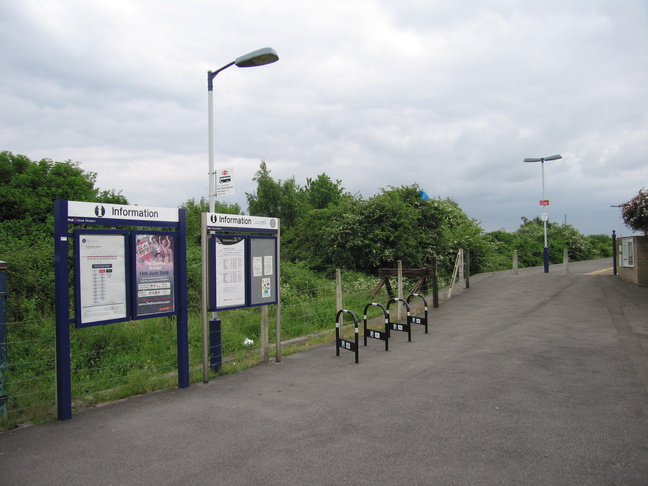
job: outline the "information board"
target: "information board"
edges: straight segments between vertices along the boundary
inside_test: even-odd
[[[129,314],[128,309],[129,304],[127,287],[126,238],[126,232],[88,230],[75,233],[76,241],[75,249],[77,254],[75,260],[77,267],[76,277],[78,281],[75,296],[77,320],[77,326],[82,327],[101,322],[116,322],[128,319]]]
[[[168,314],[176,316],[176,339],[178,370],[178,386],[183,389],[189,386],[189,363],[186,240],[186,210],[122,205],[104,203],[56,200],[54,204],[54,263],[56,338],[55,346],[56,400],[59,420],[69,420],[72,416],[72,398],[71,321],[79,328]],[[148,253],[164,255],[164,261],[159,261],[160,270],[143,263]],[[70,280],[74,281],[74,319],[70,315]],[[73,278],[70,274],[70,242],[73,238]],[[111,229],[115,226],[139,228],[127,231]],[[143,227],[164,228],[169,231],[143,230]],[[163,250],[157,251],[153,246],[153,236]],[[85,225],[99,225],[105,229],[86,229]],[[70,232],[70,226],[84,225]]]

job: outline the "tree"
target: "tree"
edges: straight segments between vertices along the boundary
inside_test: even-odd
[[[96,173],[83,171],[75,161],[55,162],[49,159],[32,161],[23,155],[16,155],[4,150],[0,155],[0,260],[8,262],[8,285],[12,303],[8,308],[9,321],[18,321],[47,315],[53,312],[54,292],[53,264],[54,260],[53,241],[53,209],[55,200],[68,200],[128,204],[126,198],[115,190],[100,190],[95,187]]]
[[[622,216],[627,227],[635,231],[642,232],[646,235],[648,234],[648,190],[641,189],[634,198],[622,205]]]
[[[532,219],[521,217],[523,223],[514,234],[498,231],[487,234],[498,244],[496,251],[499,255],[493,259],[494,269],[501,269],[510,268],[511,262],[511,256],[514,250],[518,250],[518,262],[521,267],[538,266],[543,265],[544,241],[544,224],[540,217]],[[547,226],[550,262],[555,264],[563,261],[564,249],[568,249],[568,256],[571,261],[578,261],[609,256],[610,247],[609,238],[604,235],[599,235],[595,237],[586,237],[579,232],[572,225],[564,225],[548,221]]]
[[[183,203],[179,207],[187,210],[186,216],[187,238],[188,244],[200,245],[201,229],[202,224],[201,219],[202,212],[209,212],[209,202],[203,196],[198,202],[193,197]],[[241,214],[240,206],[237,204],[231,204],[224,202],[214,201],[214,212],[228,214]]]
[[[301,188],[296,183],[294,177],[282,182],[281,180],[276,181],[271,177],[265,161],[261,161],[259,170],[256,174],[253,180],[257,182],[257,189],[255,193],[246,193],[249,214],[256,216],[277,217],[281,219],[282,228],[289,229],[299,216],[306,208],[305,194]]]
[[[444,271],[449,265],[451,271],[458,248],[469,248],[473,251],[472,268],[477,271],[487,255],[486,249],[492,245],[483,235],[480,227],[475,221],[467,217],[454,201],[437,199],[422,200],[419,187],[413,185],[394,188],[382,189],[380,193],[366,200],[345,195],[337,204],[331,204],[322,209],[311,209],[298,220],[285,254],[290,260],[306,262],[311,268],[318,270],[341,268],[371,273],[381,267],[395,267],[399,259],[407,267],[428,267],[436,255]]]
[[[3,228],[15,235],[27,235],[42,231],[49,234],[52,228],[54,200],[67,200],[127,204],[128,202],[122,194],[113,190],[102,191],[95,187],[96,173],[83,171],[77,162],[68,161],[62,162],[54,162],[48,158],[35,162],[22,155],[15,155],[7,151],[2,151],[0,157],[0,220]]]
[[[341,185],[341,181],[339,180],[333,182],[328,175],[322,173],[315,179],[307,178],[306,188],[305,189],[308,201],[313,208],[318,209],[323,209],[330,205],[339,203],[344,193],[344,189]]]

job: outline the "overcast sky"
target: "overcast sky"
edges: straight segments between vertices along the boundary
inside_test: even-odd
[[[233,168],[237,194],[221,200],[247,208],[245,193],[256,189],[253,177],[263,158],[275,179],[295,178],[300,185],[324,172],[348,191],[368,198],[384,187],[417,184],[432,197],[452,198],[487,231],[518,229],[522,216],[533,218],[543,213],[541,164],[522,163],[524,158],[562,154],[562,160],[544,163],[549,220],[573,225],[584,234],[632,234],[621,222],[619,210],[610,206],[628,201],[642,188],[648,188],[648,2],[641,0],[471,0],[456,2],[436,0],[240,0],[233,2],[210,0],[3,0],[0,4],[0,148],[35,159],[77,160],[85,171],[96,172],[99,188],[122,190],[132,205],[171,207],[208,195],[207,70],[216,70],[244,54],[266,46],[276,49],[281,60],[267,66],[243,69],[232,66],[214,79],[215,168]]]

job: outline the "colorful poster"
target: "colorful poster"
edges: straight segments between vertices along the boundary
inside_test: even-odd
[[[79,303],[77,319],[79,325],[105,321],[126,320],[128,316],[127,309],[125,234],[117,234],[79,233],[77,237],[77,262],[79,273]]]
[[[263,278],[261,281],[261,297],[265,299],[266,298],[270,298],[271,296],[271,282],[270,278]]]
[[[136,316],[150,316],[154,314],[170,314],[175,312],[174,261],[175,241],[172,233],[139,234],[135,233],[136,244],[135,249],[136,256],[135,260],[136,284]]]

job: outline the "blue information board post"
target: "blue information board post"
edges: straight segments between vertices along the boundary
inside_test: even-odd
[[[175,315],[177,320],[178,387],[183,388],[189,387],[188,324],[186,255],[186,210],[70,201],[55,201],[55,273],[57,410],[59,421],[72,418],[70,324],[80,328],[131,320]],[[74,315],[70,316],[69,282],[74,284]],[[73,244],[73,279],[70,279],[69,250],[70,240]],[[116,227],[137,227],[137,229],[113,229]],[[163,232],[156,228],[167,228]]]

